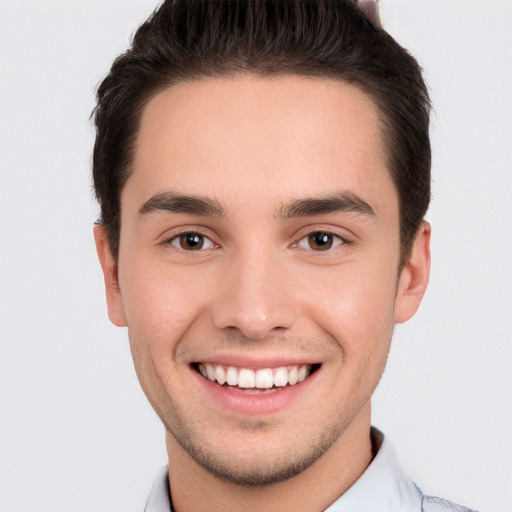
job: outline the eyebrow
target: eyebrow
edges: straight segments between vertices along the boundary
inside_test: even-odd
[[[284,220],[302,217],[319,215],[337,212],[345,212],[361,214],[372,217],[376,215],[374,209],[360,197],[349,191],[342,191],[323,197],[314,197],[298,199],[281,206],[278,210],[278,218]],[[203,217],[220,218],[226,217],[226,211],[220,202],[214,199],[201,196],[189,195],[171,191],[156,194],[146,201],[139,210],[139,214],[143,215],[157,211],[165,211],[173,213],[189,214]]]
[[[226,216],[225,210],[217,200],[200,196],[182,194],[175,192],[169,191],[156,194],[146,201],[139,210],[139,214],[142,215],[157,211],[165,211],[173,213],[178,213],[195,215],[204,217],[221,218]]]
[[[282,219],[289,219],[308,216],[312,216],[340,212],[345,212],[361,214],[371,217],[375,217],[376,213],[369,203],[353,193],[348,191],[342,191],[323,197],[319,197],[299,199],[281,207],[278,212],[278,216]]]

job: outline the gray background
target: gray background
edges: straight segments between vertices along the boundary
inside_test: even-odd
[[[93,89],[116,55],[124,49],[133,30],[154,8],[154,0],[19,0],[15,2],[0,1],[1,102],[0,165],[1,202],[0,508],[1,512],[134,512],[142,509],[155,472],[165,461],[163,430],[139,389],[132,366],[125,330],[112,327],[107,320],[99,265],[96,261],[91,228],[97,214],[90,187],[89,169],[94,130],[87,119],[93,106]],[[389,364],[374,401],[374,422],[394,441],[403,465],[427,493],[434,493],[487,512],[509,512],[512,469],[511,408],[512,225],[510,210],[512,195],[512,99],[512,1],[383,0],[386,29],[417,56],[424,67],[436,109],[432,127],[434,199],[428,218],[433,226],[433,267],[431,284],[419,314],[406,325],[397,328]]]

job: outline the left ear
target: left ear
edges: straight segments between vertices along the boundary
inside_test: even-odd
[[[106,228],[100,224],[94,227],[94,236],[98,257],[103,271],[106,297],[108,314],[110,321],[115,325],[119,327],[125,327],[127,323],[118,276],[118,272],[116,259],[112,253],[108,242]]]
[[[430,256],[430,247],[431,227],[428,222],[423,221],[414,241],[409,259],[401,271],[399,279],[395,301],[395,308],[394,313],[395,319],[395,323],[404,323],[414,315],[418,309],[427,287],[429,281],[431,257]]]

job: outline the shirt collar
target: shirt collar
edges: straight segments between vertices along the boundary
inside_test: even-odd
[[[401,468],[395,455],[394,449],[390,441],[376,428],[372,427],[371,431],[372,445],[376,454],[372,462],[360,478],[335,502],[324,512],[365,512],[369,511],[390,512],[421,512],[422,493]]]
[[[170,491],[168,471],[168,466],[164,466],[158,473],[155,479],[148,498],[144,512],[172,512],[170,495]]]
[[[380,431],[372,427],[371,432],[372,443],[374,450],[377,454],[370,465],[360,478],[335,502],[324,512],[366,512],[370,510],[382,512],[421,512],[422,493],[403,471],[396,458],[392,444]],[[172,512],[168,474],[168,466],[160,470],[153,484],[144,512]]]

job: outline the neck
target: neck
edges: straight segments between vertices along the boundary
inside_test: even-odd
[[[307,512],[325,509],[349,489],[364,472],[372,460],[372,448],[370,438],[370,404],[368,403],[360,412],[339,438],[317,461],[296,476],[282,482],[262,487],[248,487],[221,480],[197,464],[177,442],[171,434],[167,432],[166,441],[169,458],[169,473],[172,499],[176,512],[198,512],[206,510],[222,510],[228,512],[243,510],[247,512],[264,512],[270,510],[290,510]]]

